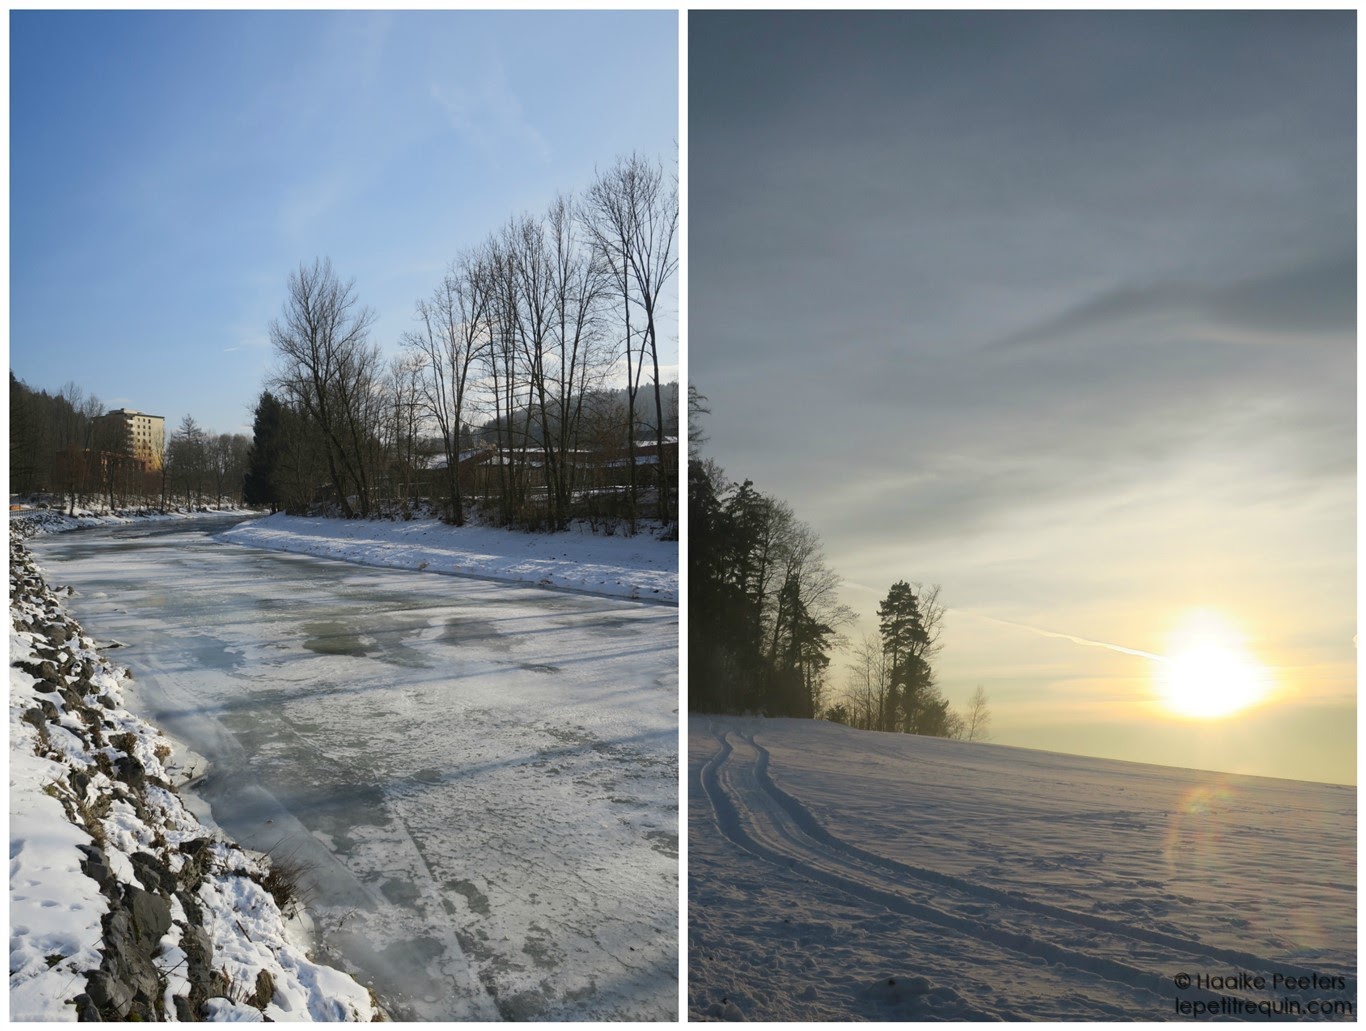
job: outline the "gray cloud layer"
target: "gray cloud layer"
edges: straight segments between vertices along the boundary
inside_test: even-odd
[[[1351,12],[867,13],[694,12],[690,19],[690,370],[711,403],[712,450],[731,471],[785,497],[836,545],[841,534],[932,537],[991,524],[995,513],[1141,481],[1159,484],[1192,456],[1221,456],[1230,482],[1209,481],[1210,496],[1238,500],[1330,479],[1349,491],[1354,459],[1355,186],[1354,17]],[[887,482],[863,512],[840,511],[841,484]]]

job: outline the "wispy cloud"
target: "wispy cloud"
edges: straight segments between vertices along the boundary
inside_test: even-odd
[[[310,235],[319,221],[334,211],[355,192],[355,182],[348,172],[337,171],[325,176],[300,183],[290,193],[278,212],[278,224],[282,234],[291,239],[296,239]]]
[[[552,148],[542,133],[530,120],[501,63],[497,63],[485,74],[478,77],[476,86],[469,88],[459,85],[431,83],[430,95],[443,109],[453,129],[488,157],[494,157],[501,149],[510,144],[523,149],[539,161],[548,162],[552,155]]]
[[[223,354],[242,352],[262,352],[267,350],[272,346],[269,336],[258,327],[244,324],[239,324],[230,331],[228,335],[234,342],[221,350]]]
[[[1204,325],[1229,330],[1260,331],[1265,342],[1283,341],[1288,333],[1304,340],[1315,336],[1351,334],[1354,330],[1356,265],[1354,252],[1318,256],[1267,275],[1251,276],[1226,285],[1201,285],[1190,282],[1170,282],[1116,289],[1086,300],[1056,316],[1005,338],[994,346],[1005,347],[1053,343],[1061,339],[1086,337],[1104,339],[1115,325],[1157,320],[1176,325],[1177,331],[1189,334],[1194,326]]]

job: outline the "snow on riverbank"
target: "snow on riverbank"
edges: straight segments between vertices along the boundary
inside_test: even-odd
[[[689,1011],[692,1018],[770,1020],[1190,1019],[1197,1016],[1356,1017],[1356,790],[1350,787],[1226,775],[946,740],[859,731],[818,721],[695,716],[689,722]]]
[[[347,975],[313,961],[291,936],[266,865],[204,826],[183,806],[167,768],[173,746],[158,731],[123,707],[127,671],[106,661],[65,611],[14,534],[10,554],[10,1018],[19,1021],[93,1019],[368,1020],[376,1015],[370,994]]]
[[[678,542],[660,540],[644,532],[634,537],[596,535],[583,528],[555,534],[534,534],[481,526],[454,527],[431,518],[406,521],[350,520],[280,515],[250,521],[219,535],[219,539],[233,543],[385,567],[481,577],[678,604]]]
[[[145,509],[113,512],[79,509],[72,515],[53,509],[26,508],[9,512],[9,523],[21,537],[28,538],[45,534],[69,532],[75,530],[145,523],[162,523],[211,518],[223,518],[235,516],[247,517],[261,514],[256,510],[235,508],[207,509],[199,511],[169,510],[165,511]]]

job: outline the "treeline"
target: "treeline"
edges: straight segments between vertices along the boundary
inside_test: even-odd
[[[192,416],[186,415],[176,430],[167,437],[162,496],[178,503],[182,499],[186,507],[203,507],[209,504],[220,508],[224,503],[245,504],[244,482],[247,471],[251,440],[243,434],[214,433],[201,428]]]
[[[678,191],[661,166],[632,155],[601,174],[582,198],[558,197],[542,216],[514,216],[499,230],[457,255],[429,296],[416,301],[414,329],[403,336],[401,353],[386,363],[371,335],[375,314],[360,303],[354,282],[341,280],[326,258],[302,265],[290,276],[281,316],[269,328],[278,366],[257,406],[247,498],[290,511],[325,505],[348,517],[368,517],[392,503],[430,495],[446,520],[463,525],[473,503],[488,521],[537,529],[565,530],[573,517],[615,514],[632,533],[641,519],[676,519],[677,400],[671,413],[659,365],[662,297],[677,268]]]
[[[840,631],[854,616],[836,597],[839,579],[826,563],[818,534],[798,519],[786,503],[758,492],[751,481],[732,482],[714,461],[700,457],[701,417],[709,412],[703,396],[689,387],[689,707],[701,712],[760,712],[775,716],[814,717],[822,713],[832,649],[844,642]]]
[[[776,716],[814,717],[821,712],[832,648],[840,641],[839,628],[852,620],[852,613],[834,599],[839,578],[826,566],[818,537],[783,502],[758,492],[750,481],[732,483],[714,462],[693,460],[689,465],[689,703],[695,710],[713,712],[760,712]]]
[[[843,697],[826,707],[832,651],[847,644],[840,630],[854,621],[854,613],[836,599],[840,578],[827,566],[819,538],[784,502],[758,492],[750,481],[731,482],[716,463],[700,456],[700,416],[706,413],[705,399],[690,387],[689,536],[689,706],[693,711],[812,718],[818,716],[864,729],[983,740],[990,716],[980,686],[963,713],[954,712],[938,687],[931,660],[939,651],[944,610],[939,587],[897,581],[879,607],[879,633],[865,637],[857,647]]]
[[[185,417],[178,430],[168,433],[158,454],[138,457],[123,422],[104,418],[108,410],[97,396],[70,382],[54,394],[29,387],[10,373],[10,492],[18,495],[53,499],[63,510],[135,508],[240,504],[250,441],[242,434],[217,434],[202,429],[190,415]]]

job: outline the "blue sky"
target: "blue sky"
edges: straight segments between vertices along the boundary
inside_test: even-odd
[[[70,380],[107,403],[163,414],[172,428],[187,412],[214,432],[244,430],[271,363],[267,325],[281,310],[288,273],[301,262],[326,255],[378,316],[373,338],[390,352],[411,324],[414,303],[435,288],[448,261],[519,212],[540,213],[558,192],[580,190],[617,157],[634,151],[672,163],[677,153],[677,16],[675,12],[77,12],[11,12],[11,369],[29,385],[54,391]]]

